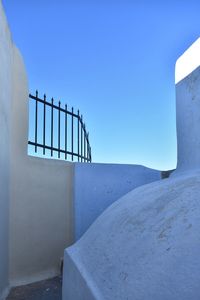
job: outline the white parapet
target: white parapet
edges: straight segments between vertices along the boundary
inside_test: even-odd
[[[178,158],[177,169],[176,174],[183,172],[192,170],[200,168],[200,38],[177,60],[176,65],[175,77],[176,85],[176,100],[177,138]]]

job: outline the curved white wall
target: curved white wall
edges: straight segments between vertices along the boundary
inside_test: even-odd
[[[136,299],[141,300],[200,300],[200,258],[199,254],[200,244],[199,234],[200,220],[199,216],[200,212],[200,172],[196,174],[180,176],[159,181],[136,188],[109,207],[93,224],[77,243],[65,250],[65,259],[63,285],[63,300],[114,300]]]

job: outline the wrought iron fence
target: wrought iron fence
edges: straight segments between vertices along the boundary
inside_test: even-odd
[[[44,95],[42,100],[38,95],[38,90],[35,95],[29,94],[29,101],[33,101],[31,108],[29,103],[29,115],[33,116],[31,124],[29,122],[29,136],[28,145],[31,146],[34,153],[38,153],[38,148],[42,150],[42,154],[45,155],[49,151],[51,157],[55,157],[73,161],[76,160],[82,162],[91,162],[92,159],[91,154],[91,149],[89,141],[89,134],[86,130],[86,127],[81,114],[80,116],[79,109],[76,114],[72,106],[71,112],[66,105],[62,108],[60,100],[56,105],[53,97],[49,103]]]

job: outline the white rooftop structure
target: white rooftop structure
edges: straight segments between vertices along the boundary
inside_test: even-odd
[[[200,257],[199,253],[200,245],[199,233],[200,229],[200,101],[200,38],[178,59],[176,66],[176,93],[178,160],[177,169],[174,175],[167,179],[144,185],[128,193],[109,207],[92,225],[79,241],[65,251],[63,287],[63,300],[131,300],[135,299],[140,300],[200,300]]]

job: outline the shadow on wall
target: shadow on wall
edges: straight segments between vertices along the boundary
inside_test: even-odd
[[[159,171],[136,165],[110,164],[96,164],[98,163],[87,164],[75,163],[74,170],[74,197],[73,201],[74,209],[74,231],[75,242],[79,239],[100,214],[110,205],[121,197],[135,188],[145,184],[153,182],[161,179],[161,172]]]

